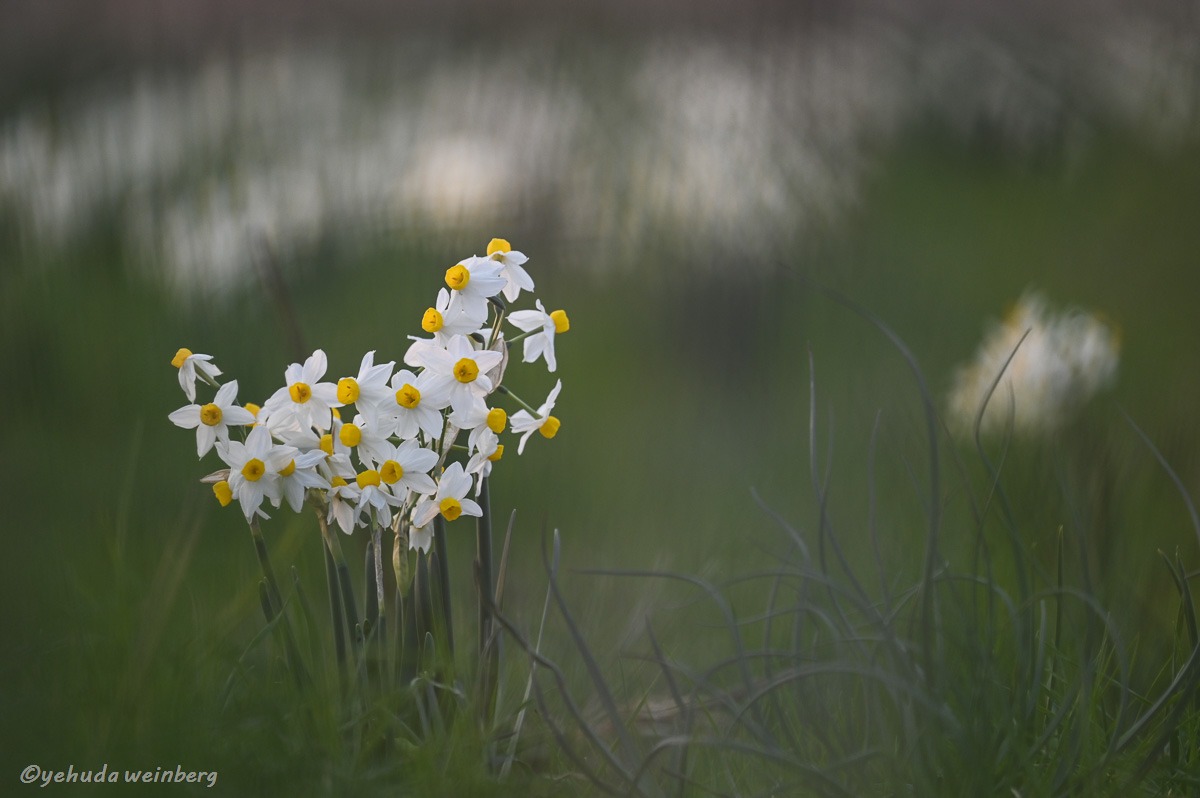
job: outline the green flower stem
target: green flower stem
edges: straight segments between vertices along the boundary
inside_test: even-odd
[[[372,542],[375,568],[374,579],[376,587],[376,598],[381,626],[386,625],[387,612],[385,583],[382,556],[382,527],[375,527]],[[381,634],[385,630],[381,627]]]
[[[535,332],[541,332],[541,329],[524,331],[510,338],[506,339],[506,344],[510,346],[533,334]]]
[[[477,561],[478,569],[477,582],[479,606],[479,677],[483,700],[481,707],[485,727],[489,726],[493,715],[498,681],[498,650],[494,640],[494,620],[492,616],[492,606],[494,594],[493,539],[490,506],[490,494],[489,479],[485,476],[481,481],[479,501],[483,512],[477,523]]]
[[[429,554],[419,552],[413,582],[413,599],[415,642],[418,646],[423,646],[423,642],[431,632],[432,622],[432,606],[430,584]],[[424,658],[424,654],[418,653],[416,659],[418,665]]]
[[[341,606],[336,566],[328,546],[323,545],[332,624],[335,643],[336,658],[339,674],[344,681],[346,671],[346,643],[343,610]]]
[[[506,309],[502,308],[498,312],[486,346],[490,349],[494,345],[500,334],[502,322],[506,316]]]
[[[195,373],[200,380],[212,387],[219,389],[221,385],[216,379],[206,374],[200,369],[195,369]]]
[[[249,523],[252,538],[263,575],[267,582],[268,593],[267,595],[276,613],[282,612],[283,604],[277,580],[271,564],[265,542],[260,529],[257,518]]]
[[[323,514],[318,508],[317,513],[319,525],[328,550],[332,556],[335,563],[347,631],[353,644],[361,644],[361,633],[356,603],[354,596],[348,568],[339,540],[336,535],[331,533],[327,522]]]
[[[365,664],[368,672],[379,684],[380,689],[384,689],[386,650],[386,621],[387,617],[382,576],[381,549],[381,528],[373,525],[372,538],[367,547],[365,562],[366,618],[364,625],[366,653]]]
[[[365,620],[368,628],[372,633],[379,622],[380,610],[378,590],[373,589],[376,573],[376,551],[374,546],[370,544],[366,548],[364,573],[365,603]]]
[[[269,558],[267,548],[256,518],[249,523],[251,533],[264,578],[264,582],[260,590],[260,598],[265,613],[270,609],[269,621],[273,622],[277,621],[282,625],[287,661],[299,687],[303,690],[310,681],[299,652],[288,617],[284,613],[284,605],[275,574]]]
[[[386,588],[382,555],[382,527],[376,527],[372,541],[375,563],[376,598],[378,606],[378,624],[373,635],[373,643],[381,691],[387,691],[388,685],[390,656],[387,645],[388,631],[388,620]]]
[[[259,583],[259,591],[260,605],[262,609],[267,623],[272,624],[278,615],[270,595],[270,590],[266,579],[264,577]]]
[[[298,569],[293,564],[291,568],[292,588],[303,624],[305,640],[308,644],[308,651],[309,661],[315,663],[324,663],[323,649],[318,640],[315,631],[315,614],[303,585]]]
[[[397,621],[396,646],[394,650],[400,686],[407,686],[415,678],[417,670],[417,646],[418,634],[416,625],[415,598],[415,576],[411,570],[408,546],[408,539],[406,535],[396,534],[393,552],[393,566],[396,577],[395,614]]]
[[[452,621],[450,587],[445,524],[443,516],[439,513],[434,520],[434,533],[433,538],[435,559],[437,566],[437,574],[444,639],[449,652],[453,656],[454,646],[452,628]]]
[[[539,417],[539,413],[537,409],[533,407],[523,400],[518,396],[510,391],[506,386],[502,385],[497,387],[496,391],[509,396],[535,417]]]

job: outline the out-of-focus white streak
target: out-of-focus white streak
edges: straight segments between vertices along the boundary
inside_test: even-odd
[[[933,114],[966,137],[982,129],[1013,153],[1086,146],[1088,125],[1105,119],[1140,127],[1165,144],[1197,131],[1200,46],[1150,23],[1118,21],[1060,51],[1002,42],[970,29],[943,37],[880,21],[804,33],[784,32],[750,41],[679,35],[653,37],[579,61],[547,61],[534,46],[440,51],[426,44],[419,57],[390,59],[345,48],[280,49],[251,57],[216,59],[191,73],[146,73],[26,108],[0,121],[0,212],[14,214],[27,253],[52,252],[112,223],[140,268],[166,274],[181,290],[223,293],[251,276],[256,236],[265,235],[284,253],[301,251],[327,236],[372,236],[394,229],[457,230],[546,213],[560,235],[605,247],[597,262],[618,269],[651,242],[667,240],[698,268],[736,268],[713,252],[745,252],[736,269],[777,255],[852,206],[874,155],[914,120]]]

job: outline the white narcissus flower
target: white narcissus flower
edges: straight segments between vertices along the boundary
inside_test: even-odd
[[[327,522],[335,521],[345,534],[351,534],[355,528],[356,508],[361,492],[352,468],[349,474],[337,473],[331,479],[327,499],[329,504]],[[355,478],[354,482],[347,481]]]
[[[450,292],[443,288],[439,292],[436,306],[427,309],[421,323],[422,329],[433,334],[432,338],[427,339],[416,336],[408,336],[412,342],[404,357],[404,363],[419,368],[427,368],[426,353],[445,348],[450,338],[456,335],[467,336],[480,332],[487,320],[487,310],[486,303],[474,309],[479,311],[477,316],[468,314],[466,306],[461,303],[450,304]]]
[[[424,530],[439,513],[449,521],[453,521],[463,515],[482,517],[482,508],[474,501],[465,497],[472,487],[472,478],[464,472],[461,463],[455,462],[445,469],[438,483],[437,492],[433,498],[423,500],[414,507],[412,518],[413,533],[410,537],[410,545],[414,548],[428,549],[428,540],[433,532]]]
[[[322,431],[329,429],[331,424],[332,408],[341,405],[337,398],[337,386],[330,382],[320,382],[327,369],[327,359],[323,350],[317,349],[302,365],[297,363],[290,364],[285,371],[286,385],[275,392],[263,406],[262,415],[266,415],[265,422],[276,434],[284,435],[288,430],[304,430],[314,427]]]
[[[494,452],[498,444],[498,435],[503,432],[507,423],[507,413],[501,408],[490,408],[479,406],[472,409],[469,414],[452,413],[449,419],[450,424],[460,429],[469,431],[468,440],[468,450],[473,455],[481,453],[486,457]],[[467,471],[472,472],[472,468],[468,466]]]
[[[461,311],[471,318],[487,318],[488,299],[497,296],[505,286],[506,280],[501,274],[503,265],[489,258],[474,256],[459,263],[447,270],[445,280],[451,291],[448,313],[451,315]]]
[[[196,398],[195,383],[197,376],[216,386],[216,378],[223,372],[211,362],[213,356],[205,354],[195,354],[185,348],[180,348],[170,363],[179,370],[178,375],[180,384],[189,402],[195,402]]]
[[[390,387],[394,392],[390,399],[386,399],[374,410],[380,419],[380,426],[403,440],[416,438],[420,432],[424,432],[428,440],[436,440],[441,436],[443,425],[441,410],[449,405],[449,389],[438,391],[433,383],[436,375],[426,369],[418,375],[406,369],[400,369],[392,378]]]
[[[388,382],[395,364],[391,362],[375,365],[374,360],[375,351],[373,350],[363,356],[357,376],[341,378],[337,384],[337,401],[343,405],[357,404],[361,407],[377,404],[388,397]]]
[[[379,464],[378,470],[382,481],[395,497],[403,501],[408,499],[410,493],[421,495],[428,495],[436,493],[437,485],[428,472],[437,464],[438,454],[429,449],[421,448],[415,440],[406,440],[398,446],[393,446]]]
[[[361,524],[361,517],[365,513],[368,525],[372,522],[382,527],[390,525],[392,520],[392,508],[403,506],[403,500],[395,496],[383,487],[380,472],[373,469],[368,469],[356,475],[356,482],[359,492],[354,511],[355,520]]]
[[[465,303],[457,303],[451,308],[451,293],[445,287],[439,290],[435,306],[428,308],[422,318],[421,327],[425,332],[433,334],[438,344],[444,344],[444,339],[452,335],[470,335],[481,330],[487,321],[487,311],[486,302],[482,307],[482,313],[477,305],[470,308],[478,312],[472,314]]]
[[[202,457],[210,450],[218,439],[224,442],[229,440],[228,426],[233,425],[241,426],[254,424],[255,418],[249,411],[234,404],[239,383],[235,380],[221,386],[212,402],[204,405],[192,404],[173,411],[168,418],[178,426],[187,429],[197,429],[197,453]]]
[[[518,448],[518,455],[522,454],[525,444],[534,431],[538,431],[546,438],[553,438],[557,433],[560,427],[560,420],[551,414],[562,385],[559,379],[555,387],[550,391],[546,401],[540,406],[536,415],[531,415],[527,410],[519,410],[511,416],[511,428],[514,433],[522,435]]]
[[[349,477],[355,473],[350,464],[350,449],[340,442],[338,434],[342,422],[335,418],[333,430],[319,435],[310,429],[306,431],[290,431],[283,435],[277,435],[284,443],[295,447],[302,453],[318,451],[325,457],[324,461],[318,461],[318,467],[328,480],[336,474]]]
[[[549,372],[556,372],[555,339],[556,334],[565,333],[570,329],[569,319],[562,309],[547,314],[539,298],[536,302],[536,310],[525,310],[512,312],[507,317],[508,321],[526,333],[532,333],[524,339],[523,362],[532,363],[544,356]],[[540,332],[531,332],[540,328]]]
[[[484,449],[475,452],[467,463],[466,472],[473,475],[476,479],[475,484],[475,492],[476,498],[480,495],[484,479],[490,476],[494,463],[502,459],[505,446],[496,442],[493,449],[489,452]]]
[[[431,547],[434,528],[431,522],[422,527],[410,527],[409,536],[409,547],[427,554]]]
[[[487,372],[500,363],[504,356],[499,352],[488,350],[475,350],[468,339],[462,336],[452,336],[445,349],[431,350],[426,353],[427,370],[433,374],[430,384],[434,390],[448,392],[449,404],[458,414],[466,415],[484,403],[484,397],[493,390],[493,383]]]
[[[251,520],[257,515],[267,517],[260,508],[264,498],[269,498],[274,506],[279,506],[281,497],[280,488],[280,473],[293,459],[297,452],[294,447],[275,445],[266,426],[255,426],[249,433],[244,444],[236,440],[221,442],[216,445],[218,454],[229,467],[228,483],[232,493],[237,499],[247,520]]]
[[[503,446],[499,442],[499,434],[504,431],[507,421],[507,413],[501,408],[484,409],[484,411],[465,418],[451,414],[450,423],[463,429],[469,429],[468,446],[470,456],[465,468],[465,472],[476,477],[475,496],[479,495],[482,488],[482,479],[490,475],[493,464],[503,456]]]
[[[360,414],[349,423],[342,423],[335,420],[338,443],[347,448],[344,450],[335,445],[335,451],[356,451],[361,462],[373,464],[379,462],[381,454],[389,451],[388,430],[381,428],[378,423],[373,424],[364,416]]]
[[[300,512],[303,506],[305,493],[309,488],[327,490],[330,486],[328,481],[317,470],[318,466],[325,463],[327,454],[319,448],[302,453],[298,451],[293,458],[278,471],[280,482],[280,493],[294,512]]]
[[[501,276],[505,277],[505,285],[503,289],[503,294],[506,300],[511,303],[517,299],[521,290],[534,291],[534,282],[522,265],[528,261],[528,257],[518,251],[513,251],[508,241],[500,238],[493,238],[489,243],[487,250],[488,257],[502,264]]]

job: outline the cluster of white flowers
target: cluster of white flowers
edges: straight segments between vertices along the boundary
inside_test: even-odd
[[[1019,300],[1002,323],[994,327],[981,345],[973,361],[959,370],[949,396],[950,421],[960,433],[971,434],[981,411],[980,429],[986,434],[1006,429],[1011,418],[1013,432],[1023,435],[1041,434],[1059,428],[1082,404],[1114,381],[1118,366],[1119,335],[1096,315],[1076,310],[1052,314],[1042,296],[1030,292]],[[994,393],[987,395],[995,382]]]
[[[411,547],[429,550],[433,521],[439,514],[451,522],[462,515],[481,516],[482,508],[468,496],[474,486],[476,495],[505,448],[501,438],[509,424],[508,412],[490,402],[500,387],[508,361],[508,344],[524,340],[523,362],[544,360],[550,373],[556,371],[555,336],[570,329],[565,311],[547,313],[539,300],[534,310],[508,311],[508,305],[535,286],[523,265],[528,259],[502,239],[492,239],[484,256],[469,257],[446,270],[446,285],[420,322],[429,339],[413,336],[400,370],[394,362],[375,364],[375,351],[365,353],[355,375],[323,382],[329,365],[320,348],[303,362],[286,367],[284,384],[261,405],[236,405],[237,381],[220,384],[211,356],[180,349],[171,363],[179,369],[179,382],[191,403],[168,416],[177,426],[196,430],[198,455],[214,450],[227,467],[207,477],[223,507],[237,499],[248,522],[265,515],[264,500],[278,509],[284,501],[297,513],[307,500],[347,534],[361,526],[408,526]],[[511,433],[520,435],[519,454],[534,431],[553,439],[561,423],[552,413],[562,384],[559,380],[536,410],[506,390],[502,392],[524,407],[511,416]],[[196,379],[217,389],[211,403],[196,404]],[[250,427],[243,441],[230,439],[230,427]],[[505,320],[522,332],[506,339],[503,327]],[[467,445],[456,444],[462,432],[467,432]]]

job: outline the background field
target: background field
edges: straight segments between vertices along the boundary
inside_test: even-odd
[[[751,492],[805,531],[817,524],[809,468],[809,356],[815,366],[819,452],[832,451],[831,510],[852,559],[873,563],[866,532],[867,444],[879,413],[878,516],[888,580],[907,585],[920,569],[926,454],[917,388],[900,355],[874,327],[814,287],[832,287],[896,330],[917,357],[938,403],[988,326],[1028,289],[1102,314],[1122,332],[1120,378],[1059,438],[1017,443],[1004,470],[1021,537],[1050,560],[1057,529],[1087,542],[1097,589],[1139,649],[1148,682],[1170,638],[1176,607],[1158,549],[1200,562],[1186,508],[1121,410],[1154,440],[1194,496],[1200,485],[1200,314],[1196,314],[1200,200],[1196,41],[1165,12],[1144,22],[1178,59],[1146,85],[1171,90],[1135,114],[1088,94],[1088,37],[1059,19],[872,18],[854,13],[784,19],[769,52],[807,54],[806,43],[843,38],[877,54],[880,29],[900,42],[959,41],[987,67],[938,98],[883,93],[855,102],[906,105],[908,110],[859,133],[849,155],[789,121],[835,124],[838,99],[815,107],[813,85],[840,89],[837,60],[807,83],[781,80],[754,103],[792,96],[805,113],[775,105],[768,154],[795,152],[778,197],[727,192],[771,174],[756,158],[689,186],[687,203],[669,193],[696,166],[740,158],[741,127],[721,128],[729,146],[664,172],[645,171],[661,158],[712,145],[703,126],[652,113],[628,94],[655,72],[629,62],[657,49],[709,53],[712,74],[749,69],[748,87],[772,71],[753,56],[775,12],[765,9],[737,22],[736,35],[720,36],[720,16],[677,26],[658,19],[638,33],[610,20],[604,37],[564,24],[499,43],[467,26],[400,35],[397,52],[447,53],[426,70],[398,69],[409,97],[435,95],[440,74],[485,75],[492,51],[507,65],[527,59],[535,90],[567,82],[590,103],[575,123],[594,132],[578,159],[559,138],[546,157],[571,169],[565,176],[492,185],[500,200],[451,202],[440,216],[347,207],[292,239],[269,227],[307,345],[328,351],[332,372],[351,373],[365,349],[398,360],[449,264],[502,235],[524,252],[547,306],[568,308],[573,328],[559,343],[562,433],[502,462],[492,485],[496,516],[517,512],[507,607],[526,629],[535,623],[545,586],[539,551],[544,530],[560,529],[568,568],[657,568],[721,579],[770,565],[783,537]],[[0,195],[0,404],[9,420],[0,448],[5,502],[0,663],[0,784],[28,765],[216,768],[231,794],[349,777],[313,762],[280,703],[265,650],[250,649],[244,677],[230,676],[260,626],[253,554],[240,517],[212,502],[189,436],[165,419],[182,401],[169,360],[179,345],[213,354],[246,400],[273,392],[292,356],[276,305],[237,253],[210,278],[169,248],[147,250],[129,224],[141,202],[162,209],[203,191],[238,193],[239,169],[261,166],[231,135],[220,158],[180,164],[145,193],[136,174],[108,170],[67,231],[47,223],[24,188],[37,135],[61,155],[86,126],[88,102],[121,106],[142,82],[167,74],[185,98],[193,70],[222,57],[241,68],[279,43],[231,45],[217,36],[213,54],[180,63],[135,51],[124,61],[91,41],[101,72],[45,64],[6,87],[0,122],[6,157]],[[697,632],[681,591],[650,581],[569,573],[563,580],[581,620],[617,675],[621,650],[637,650],[644,618],[656,616],[665,646],[680,657],[711,658],[722,643]],[[315,53],[363,79],[354,103],[398,102],[372,65],[387,61],[391,40],[373,36],[369,57],[298,27],[284,47],[283,72]],[[310,519],[281,513],[264,527],[280,569],[296,566],[317,597],[322,589],[318,533]],[[946,557],[969,557],[963,480],[947,482]],[[465,600],[473,540],[451,528],[452,569]],[[982,91],[1008,68],[1016,75],[997,106]],[[982,483],[970,445],[943,447],[960,454],[974,489]],[[552,385],[543,375],[512,388],[537,398]],[[529,175],[537,172],[537,140],[518,152]],[[570,646],[561,633],[547,645],[570,662]],[[261,234],[251,215],[239,241]],[[493,115],[476,124],[522,126]],[[519,683],[520,659],[505,678]]]

